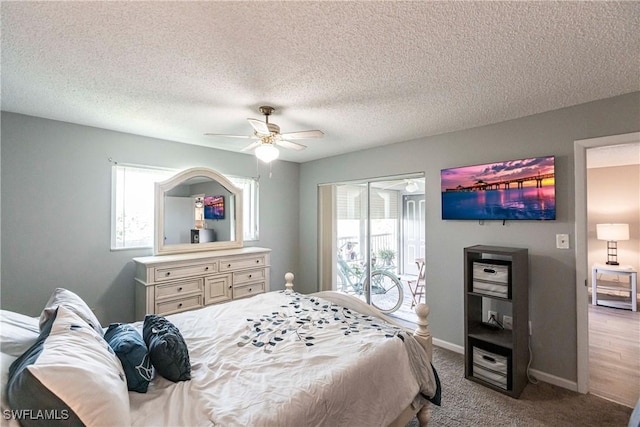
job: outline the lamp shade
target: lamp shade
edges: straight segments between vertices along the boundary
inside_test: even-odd
[[[279,156],[279,150],[274,146],[270,144],[262,144],[256,148],[255,153],[256,157],[266,163],[269,163],[274,160]]]
[[[597,238],[599,240],[614,241],[629,240],[629,224],[596,224]]]

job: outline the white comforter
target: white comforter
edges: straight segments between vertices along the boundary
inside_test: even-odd
[[[192,371],[192,380],[174,384],[156,375],[146,394],[130,393],[130,399],[133,425],[148,426],[289,426],[387,426],[415,399],[420,387],[430,396],[436,391],[431,369],[423,369],[422,378],[415,378],[404,341],[413,339],[397,327],[385,323],[374,317],[361,315],[318,298],[276,291],[241,300],[174,315],[168,317],[181,331],[189,348]]]

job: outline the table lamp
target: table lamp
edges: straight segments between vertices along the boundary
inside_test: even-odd
[[[606,264],[611,265],[620,265],[617,261],[617,241],[624,240],[629,240],[629,224],[596,224],[597,238],[599,240],[607,240],[607,260]]]

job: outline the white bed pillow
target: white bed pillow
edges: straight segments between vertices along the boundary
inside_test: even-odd
[[[43,324],[54,314],[56,309],[59,305],[63,305],[75,313],[101,335],[102,337],[104,334],[103,328],[93,312],[85,302],[78,295],[73,292],[63,288],[56,288],[46,304],[44,309],[41,314],[40,319],[40,328],[42,328]]]
[[[8,355],[17,357],[23,354],[37,339],[40,332],[39,327],[39,322],[37,317],[31,317],[18,313],[6,310],[0,310],[0,351]]]
[[[80,317],[74,311],[61,304],[44,325],[37,342],[10,366],[7,395],[11,409],[36,409],[52,411],[71,425],[78,423],[89,426],[122,426],[131,424],[128,390],[125,375],[120,361],[104,339]],[[29,425],[29,420],[22,420],[23,425]]]
[[[6,388],[8,379],[8,374],[9,366],[18,358],[8,354],[0,352],[0,384],[1,390],[0,394],[1,398],[0,402],[0,406],[2,417],[2,421],[0,424],[4,427],[21,427],[17,420],[13,419],[7,420],[5,416],[5,411],[10,410],[7,398]]]

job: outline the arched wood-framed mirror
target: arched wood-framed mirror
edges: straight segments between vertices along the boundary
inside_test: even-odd
[[[154,254],[159,255],[227,249],[243,247],[242,190],[238,188],[228,179],[214,170],[206,168],[192,168],[181,172],[167,180],[155,184],[155,225]]]

